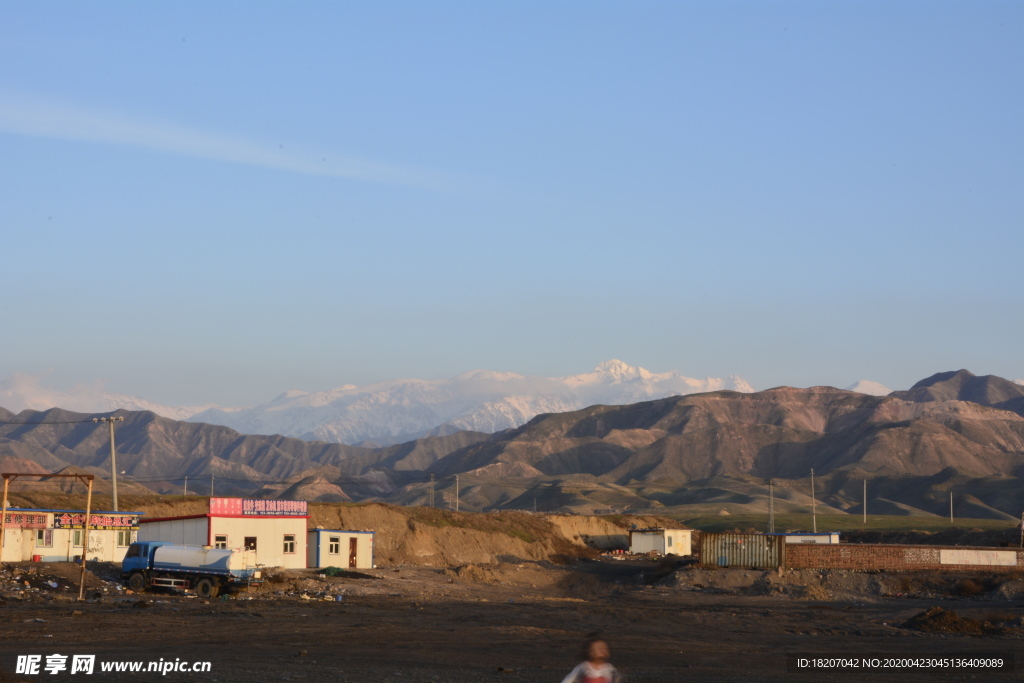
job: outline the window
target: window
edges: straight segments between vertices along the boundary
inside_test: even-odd
[[[214,547],[217,549],[228,549],[228,539],[227,535],[216,535],[215,540]]]
[[[83,530],[73,530],[72,539],[73,547],[82,547]]]
[[[36,547],[52,547],[53,542],[52,539],[52,529],[36,529],[36,541],[35,543]]]
[[[295,535],[287,534],[284,537],[283,550],[285,554],[290,554],[295,552]]]
[[[672,537],[667,537],[667,547],[671,548],[673,545],[673,541]]]
[[[248,550],[257,551],[257,537],[244,537],[244,547]]]
[[[131,530],[118,530],[117,535],[117,547],[126,547],[130,545],[132,541],[132,534]]]
[[[340,554],[340,536],[329,536],[329,548],[328,552],[332,555],[336,555]]]
[[[142,554],[142,547],[136,544],[132,544],[129,548],[126,554],[125,558],[140,557]]]

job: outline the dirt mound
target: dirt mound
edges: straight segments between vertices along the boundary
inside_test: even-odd
[[[1012,579],[1001,584],[992,594],[992,599],[1001,599],[1018,600],[1024,598],[1024,580]]]
[[[959,633],[974,635],[979,635],[983,633],[982,625],[978,620],[962,617],[952,610],[946,610],[940,607],[935,607],[911,617],[904,625],[907,628],[928,632]]]
[[[563,563],[598,555],[597,548],[622,548],[629,542],[622,523],[650,524],[650,520],[637,517],[617,519],[569,515],[538,515],[513,511],[494,513],[467,513],[420,507],[401,507],[373,503],[369,504],[318,504],[310,506],[310,527],[375,531],[375,558],[378,566],[393,566],[407,564],[438,567],[543,561]]]
[[[1024,581],[996,576],[989,576],[899,572],[863,572],[839,570],[752,570],[713,568],[684,567],[656,583],[662,586],[673,587],[679,590],[757,596],[785,596],[790,598],[815,601],[840,600],[869,600],[879,598],[981,598],[986,600],[1013,599],[1024,592]]]
[[[454,568],[445,570],[444,575],[466,581],[496,583],[500,582],[494,571],[473,564],[469,564]]]
[[[1010,612],[996,611],[983,614],[978,618],[964,617],[951,610],[947,610],[940,607],[934,607],[910,618],[903,626],[907,628],[930,633],[953,633],[969,635],[994,635],[1017,634],[1022,632],[1021,625],[1022,619]]]

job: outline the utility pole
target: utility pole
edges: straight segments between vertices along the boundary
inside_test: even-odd
[[[187,490],[188,477],[189,476],[185,475],[184,482],[184,487],[183,496],[187,496],[188,495]]]
[[[951,525],[954,524],[953,498],[953,491],[951,487],[950,492],[950,517]]]
[[[774,502],[773,483],[773,479],[769,479],[769,534],[775,534],[775,519]]]
[[[214,495],[214,476],[215,475],[211,474],[210,479],[210,497],[212,498]]]
[[[811,479],[812,507],[812,529],[813,533],[816,533],[816,502],[815,497],[814,476],[814,472],[813,467],[810,471]]]
[[[863,514],[863,523],[866,527],[867,519],[867,481],[868,480],[864,479],[863,484],[863,504],[862,508]]]
[[[89,530],[91,518],[91,503],[93,484],[93,477],[90,475],[87,481],[88,486],[87,491],[86,513],[83,522],[83,529],[81,565],[80,574],[80,584],[78,600],[80,603],[84,598],[84,592],[86,565],[87,556],[89,548]]]
[[[124,421],[124,416],[109,416],[111,417],[93,418],[93,423],[99,423],[104,422],[109,424],[109,437],[111,470],[112,492],[112,503],[113,511],[118,511],[117,469],[116,462],[116,455],[114,431],[114,423]]]
[[[435,491],[434,474],[431,474],[430,477],[429,502],[429,507],[434,508],[434,495]]]
[[[1022,512],[1021,519],[1021,534],[1020,547],[1024,549],[1024,512]]]
[[[459,477],[458,473],[455,477],[455,511],[458,512],[459,510]]]

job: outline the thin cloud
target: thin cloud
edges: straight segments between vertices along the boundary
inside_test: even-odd
[[[437,190],[449,189],[450,183],[441,174],[426,170],[400,167],[353,158],[291,150],[225,133],[205,131],[162,122],[142,120],[107,111],[51,103],[4,94],[0,99],[0,132],[22,135],[132,146],[186,156],[267,168],[310,175],[334,177]]]

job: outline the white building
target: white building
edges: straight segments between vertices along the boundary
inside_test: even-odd
[[[630,529],[629,534],[629,552],[639,554],[654,552],[664,555],[673,554],[679,556],[691,555],[692,530],[682,529],[648,528],[646,529]]]
[[[372,568],[374,564],[374,532],[321,529],[308,530],[307,555],[307,566],[317,568],[332,566],[342,568]]]
[[[83,551],[85,510],[67,510],[8,508],[4,520],[3,548],[0,557],[1,562],[41,561],[45,562],[66,561],[80,561]],[[91,511],[87,548],[85,550],[86,559],[110,562],[120,562],[130,544],[136,539],[141,512]]]
[[[209,512],[204,514],[142,520],[138,536],[140,541],[165,541],[179,545],[207,545],[224,549],[245,548],[255,551],[257,564],[269,567],[306,568],[307,518],[307,501],[225,498],[210,498]]]

